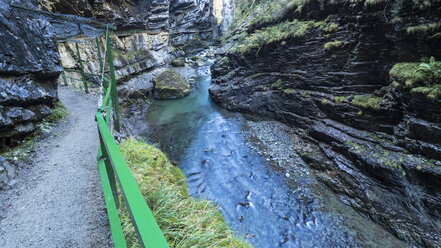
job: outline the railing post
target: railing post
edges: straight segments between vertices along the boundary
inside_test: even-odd
[[[85,92],[88,93],[89,93],[88,87],[85,75],[82,61],[79,50],[79,46],[77,42],[76,45],[77,54],[80,66],[81,72],[81,77],[85,88]]]
[[[113,115],[115,130],[119,132],[120,130],[120,110],[119,106],[117,90],[116,85],[116,79],[114,67],[112,54],[111,47],[111,41],[110,39],[108,30],[106,30],[106,34],[107,52],[108,59],[111,77],[111,85],[112,83],[111,92],[111,96],[113,108]]]

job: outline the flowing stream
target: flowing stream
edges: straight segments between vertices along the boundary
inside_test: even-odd
[[[343,203],[331,192],[318,184],[309,169],[291,148],[289,161],[292,169],[288,172],[276,168],[263,156],[258,147],[249,137],[253,137],[253,131],[248,128],[247,121],[239,114],[235,114],[221,109],[211,101],[208,91],[211,81],[208,61],[207,65],[199,68],[199,76],[193,79],[191,95],[181,99],[160,101],[154,100],[146,116],[151,131],[145,137],[148,141],[157,144],[174,161],[178,161],[180,167],[186,175],[190,194],[197,198],[209,199],[217,204],[229,226],[240,236],[256,247],[395,247],[404,245],[384,230]]]

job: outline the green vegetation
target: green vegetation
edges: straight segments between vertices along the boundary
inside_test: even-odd
[[[370,6],[385,2],[387,1],[385,0],[365,0],[365,6]]]
[[[178,58],[173,60],[172,59],[171,65],[174,67],[184,67],[185,65],[185,58]]]
[[[311,99],[310,92],[311,91],[303,91],[301,94],[302,97],[305,97],[309,99],[310,97]]]
[[[344,44],[343,43],[342,41],[334,41],[332,42],[327,42],[324,46],[325,50],[329,50],[327,51],[332,50],[340,47]]]
[[[177,167],[173,166],[163,153],[155,147],[133,139],[129,139],[120,144],[120,149],[134,177],[137,182],[146,201],[150,207],[170,247],[252,247],[234,236],[226,224],[219,210],[207,200],[196,200],[188,195],[184,176],[181,170]],[[136,233],[131,223],[130,218],[126,209],[122,208],[120,214],[124,232],[127,240],[128,247],[138,247]]]
[[[426,95],[426,97],[432,100],[436,100],[441,99],[441,84],[437,84],[435,85],[427,86],[423,86],[417,87],[412,89],[411,92],[416,93],[420,93]]]
[[[404,87],[411,89],[411,92],[416,93],[424,94],[428,98],[432,100],[441,100],[441,61],[436,61],[434,57],[431,57],[430,60],[422,63],[399,63],[393,66],[389,73],[391,77],[395,80],[393,85],[398,88],[404,83]]]
[[[9,158],[20,161],[25,161],[29,160],[29,154],[35,151],[37,137],[34,135],[29,135],[26,139],[22,141],[16,146],[12,148],[6,147],[0,147],[0,156],[6,157]]]
[[[252,1],[246,0],[239,0],[235,2],[236,6],[235,13],[235,18],[232,23],[231,30],[233,30],[237,27],[242,25],[245,23],[251,29],[256,29],[265,25],[269,23],[276,23],[280,22],[283,17],[288,13],[293,12],[300,12],[304,4],[309,2],[311,0],[282,0],[272,1],[256,0]]]
[[[321,102],[321,104],[325,105],[329,103],[329,100],[327,99],[322,99]]]
[[[441,23],[426,23],[428,24],[423,24],[416,26],[411,26],[406,29],[407,33],[411,34],[420,33],[425,33],[433,31],[438,29],[441,27]]]
[[[284,92],[284,94],[289,95],[294,93],[296,91],[294,89],[288,88],[290,89],[285,89]]]
[[[340,26],[336,23],[328,23],[325,29],[325,32],[330,33],[335,31]]]
[[[57,101],[55,104],[54,108],[52,109],[52,113],[45,119],[50,122],[55,122],[64,118],[67,114],[66,109],[62,102],[61,101]]]
[[[307,30],[324,26],[324,22],[306,21],[299,21],[296,19],[290,22],[286,21],[273,26],[258,30],[248,36],[244,36],[239,40],[237,45],[232,48],[233,51],[239,53],[246,53],[252,50],[257,50],[256,55],[263,46],[269,44],[276,42],[280,42],[287,39],[292,38],[303,37]]]
[[[272,84],[271,87],[273,89],[282,89],[282,80],[280,79],[278,79],[277,82]]]
[[[334,99],[335,103],[340,104],[348,98],[347,96],[335,96]]]
[[[377,110],[381,109],[381,103],[384,98],[382,97],[377,97],[370,95],[355,95],[351,102],[354,105],[363,108],[368,109]]]

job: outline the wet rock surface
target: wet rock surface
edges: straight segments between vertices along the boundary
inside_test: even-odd
[[[213,83],[210,93],[215,102],[228,109],[254,115],[270,117],[291,124],[295,131],[292,137],[295,149],[306,163],[316,171],[317,179],[339,194],[344,202],[374,220],[396,236],[414,245],[432,247],[440,247],[441,207],[441,180],[439,129],[441,125],[439,118],[440,103],[410,92],[404,88],[395,88],[389,77],[389,71],[395,63],[403,61],[416,61],[425,56],[440,57],[439,37],[431,38],[438,29],[427,32],[408,33],[408,28],[438,21],[440,2],[435,2],[423,10],[413,7],[410,1],[366,5],[360,2],[334,1],[311,1],[299,12],[282,16],[280,21],[298,19],[302,21],[325,22],[307,30],[304,34],[278,42],[273,42],[245,52],[238,52],[233,50],[242,31],[251,33],[266,26],[239,27],[220,52],[220,56],[212,67]],[[327,42],[342,41],[339,46]],[[329,28],[329,20],[336,24]]]
[[[0,23],[2,27],[0,31],[0,82],[0,137],[5,145],[13,145],[18,138],[35,130],[35,125],[43,118],[52,112],[49,108],[57,97],[57,89],[56,80],[61,70],[59,59],[56,48],[55,34],[50,31],[50,23],[43,19],[34,18],[27,12],[10,7],[11,1],[4,0],[0,2]],[[36,1],[22,1],[21,5],[26,5],[31,8],[36,8]]]

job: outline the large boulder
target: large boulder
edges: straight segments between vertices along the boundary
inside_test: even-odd
[[[177,73],[171,70],[166,70],[154,79],[155,86],[154,87],[154,97],[158,99],[169,99],[178,98],[186,96],[190,93],[190,85],[188,81],[183,77]]]

